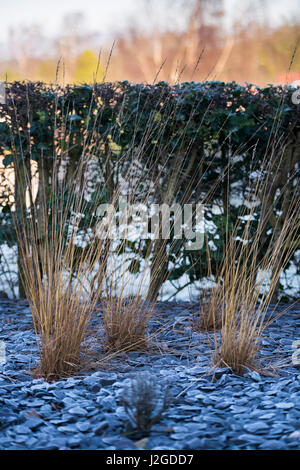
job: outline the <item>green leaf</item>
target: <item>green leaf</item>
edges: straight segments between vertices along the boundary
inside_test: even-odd
[[[14,155],[12,154],[8,154],[7,156],[6,154],[3,160],[3,163],[5,167],[5,168],[12,164],[14,161]]]

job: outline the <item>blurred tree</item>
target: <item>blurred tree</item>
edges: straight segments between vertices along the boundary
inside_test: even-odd
[[[189,80],[192,74],[202,50],[206,49],[203,58],[206,70],[212,70],[222,52],[223,24],[222,20],[224,15],[223,0],[192,0],[188,2],[180,0],[167,0],[164,4],[168,19],[162,28],[157,17],[159,13],[157,1],[153,0],[142,1],[143,9],[141,13],[147,20],[149,31],[140,31],[136,24],[132,24],[130,30],[120,37],[118,43],[118,52],[125,71],[129,74],[133,69],[140,81],[145,80],[151,82],[155,78],[173,81],[177,81],[179,78]],[[183,21],[181,26],[173,21],[174,12]],[[163,63],[164,65],[157,78],[156,76]],[[203,76],[207,76],[207,71]]]
[[[80,45],[86,26],[86,21],[83,13],[75,11],[67,14],[63,18],[61,28],[63,32],[56,41],[55,47],[57,51],[57,56],[62,57],[63,73],[63,80],[67,83],[71,82],[73,77],[74,71],[76,64],[77,57],[82,49]]]
[[[258,50],[259,56],[259,62],[260,66],[271,79],[276,81],[278,75],[278,71],[287,72],[291,64],[291,69],[296,71],[300,71],[300,55],[298,50],[294,56],[293,55],[294,49],[299,43],[300,38],[299,29],[299,25],[292,25],[286,24],[271,31],[263,37],[263,47]],[[291,63],[292,56],[293,58],[293,63]]]
[[[18,74],[24,79],[34,79],[35,67],[31,64],[37,61],[47,49],[45,39],[40,25],[33,24],[32,26],[28,27],[22,26],[19,28],[10,28],[9,34],[9,38],[12,56],[17,63]]]
[[[10,82],[11,81],[20,80],[20,75],[17,69],[17,68],[10,66],[9,67],[5,67],[3,71],[1,71],[0,76],[0,80],[2,81],[6,81]]]
[[[38,77],[39,79],[46,82],[54,82],[56,75],[57,64],[53,61],[50,59],[44,59],[46,60],[41,60],[38,64],[38,71],[37,69]]]
[[[76,59],[75,68],[74,72],[73,79],[76,83],[93,83],[95,79],[99,82],[103,79],[104,72],[100,65],[98,68],[98,59],[96,55],[93,51],[87,49],[80,54]],[[97,72],[97,77],[95,76]]]

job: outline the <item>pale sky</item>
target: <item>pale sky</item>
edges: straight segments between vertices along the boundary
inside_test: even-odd
[[[147,15],[143,14],[144,0],[24,0],[0,0],[0,16],[1,20],[0,37],[0,43],[6,43],[10,27],[17,29],[23,26],[29,27],[35,24],[39,24],[44,35],[51,38],[57,36],[62,33],[63,17],[72,12],[83,12],[86,20],[85,25],[88,32],[100,33],[104,39],[113,39],[114,34],[125,26],[129,18],[133,19],[135,23],[147,28],[147,22],[154,22],[163,26],[170,17],[180,26],[184,20],[174,11],[167,11],[170,5],[170,0],[154,0],[154,8],[151,20],[147,21]],[[278,24],[282,18],[292,18],[300,9],[300,0],[264,0],[268,6],[261,8],[262,0],[251,0],[252,11],[257,15],[263,14],[267,16],[274,25]],[[244,0],[224,0],[228,24],[241,10],[248,3]],[[188,3],[191,0],[184,0]]]

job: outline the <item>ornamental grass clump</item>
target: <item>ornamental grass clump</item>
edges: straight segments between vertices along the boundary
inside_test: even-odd
[[[26,295],[30,305],[40,353],[39,373],[50,380],[75,372],[80,366],[80,348],[92,313],[95,309],[97,300],[101,292],[101,279],[104,275],[103,266],[103,241],[95,236],[89,237],[93,239],[84,247],[84,236],[81,232],[81,225],[85,208],[85,202],[81,193],[77,194],[73,189],[71,194],[67,195],[64,188],[63,192],[66,198],[60,197],[62,188],[53,188],[54,198],[45,199],[44,207],[34,205],[16,220],[16,227],[22,262],[21,266]],[[97,277],[98,283],[91,294],[90,283],[95,265],[97,265]],[[44,211],[42,217],[40,211]]]
[[[137,295],[132,298],[122,298],[122,296],[115,297],[111,297],[102,301],[102,310],[105,329],[105,342],[104,340],[105,349],[110,352],[117,351],[126,352],[145,349],[148,343],[148,339],[146,333],[147,326],[153,310],[154,305],[145,304],[145,300]]]
[[[207,279],[209,279],[209,283],[212,284],[209,289],[203,289],[199,297],[200,303],[200,307],[194,318],[193,317],[192,325],[195,330],[202,331],[214,331],[220,328],[222,324],[221,306],[222,302],[222,292],[219,285],[212,280],[213,279],[211,265],[211,260],[207,237],[206,238],[206,246],[205,250],[207,263]]]
[[[252,216],[247,218],[241,239],[235,230],[229,235],[226,242],[225,253],[222,261],[218,279],[218,292],[217,302],[221,312],[221,328],[215,331],[215,350],[213,354],[214,365],[228,367],[238,374],[242,374],[248,369],[252,370],[261,366],[259,359],[259,353],[263,331],[275,317],[268,314],[274,295],[279,283],[280,275],[290,259],[295,247],[299,245],[299,218],[300,204],[299,199],[296,195],[293,199],[279,229],[275,224],[267,250],[262,254],[260,244],[263,231],[263,220],[253,235],[252,224]],[[212,305],[215,306],[216,300],[212,299]]]

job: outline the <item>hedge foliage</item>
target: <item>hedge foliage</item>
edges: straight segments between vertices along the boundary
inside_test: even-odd
[[[299,188],[300,134],[300,106],[293,103],[291,97],[294,90],[289,87],[273,86],[259,88],[250,84],[242,86],[234,82],[226,83],[215,81],[201,83],[188,82],[170,86],[165,82],[154,84],[133,84],[126,81],[122,82],[75,86],[46,85],[40,82],[35,83],[15,82],[6,85],[6,104],[0,105],[0,148],[4,158],[3,162],[6,167],[12,164],[17,173],[16,160],[25,162],[36,161],[40,174],[46,170],[50,176],[54,155],[68,159],[69,177],[83,153],[96,155],[102,172],[99,184],[104,185],[104,199],[109,200],[117,184],[120,171],[131,162],[135,151],[139,154],[146,181],[160,172],[160,185],[152,196],[152,202],[162,203],[168,187],[169,176],[181,157],[179,177],[173,197],[178,201],[193,202],[204,201],[207,207],[207,219],[213,222],[220,236],[215,238],[215,233],[208,234],[218,250],[211,251],[213,272],[222,256],[224,226],[234,222],[238,216],[238,209],[233,202],[226,211],[227,195],[240,197],[247,192],[250,176],[259,172],[265,160],[278,161],[279,169],[274,175],[268,196],[268,204],[274,206],[273,214],[276,220],[281,216],[287,201],[275,196],[281,189],[290,199]],[[168,252],[169,260],[174,262],[169,276],[171,280],[177,280],[187,271],[191,283],[203,276],[206,264],[204,253],[192,253],[185,250],[181,242]],[[2,198],[3,214],[9,213],[11,203],[3,191]],[[221,215],[215,215],[212,207],[217,204],[223,208]],[[265,232],[264,245],[268,245],[268,231]],[[187,184],[191,187],[187,198],[186,191]],[[270,228],[275,223],[270,217]],[[109,153],[109,169],[106,163]],[[197,256],[201,262],[195,264]]]

